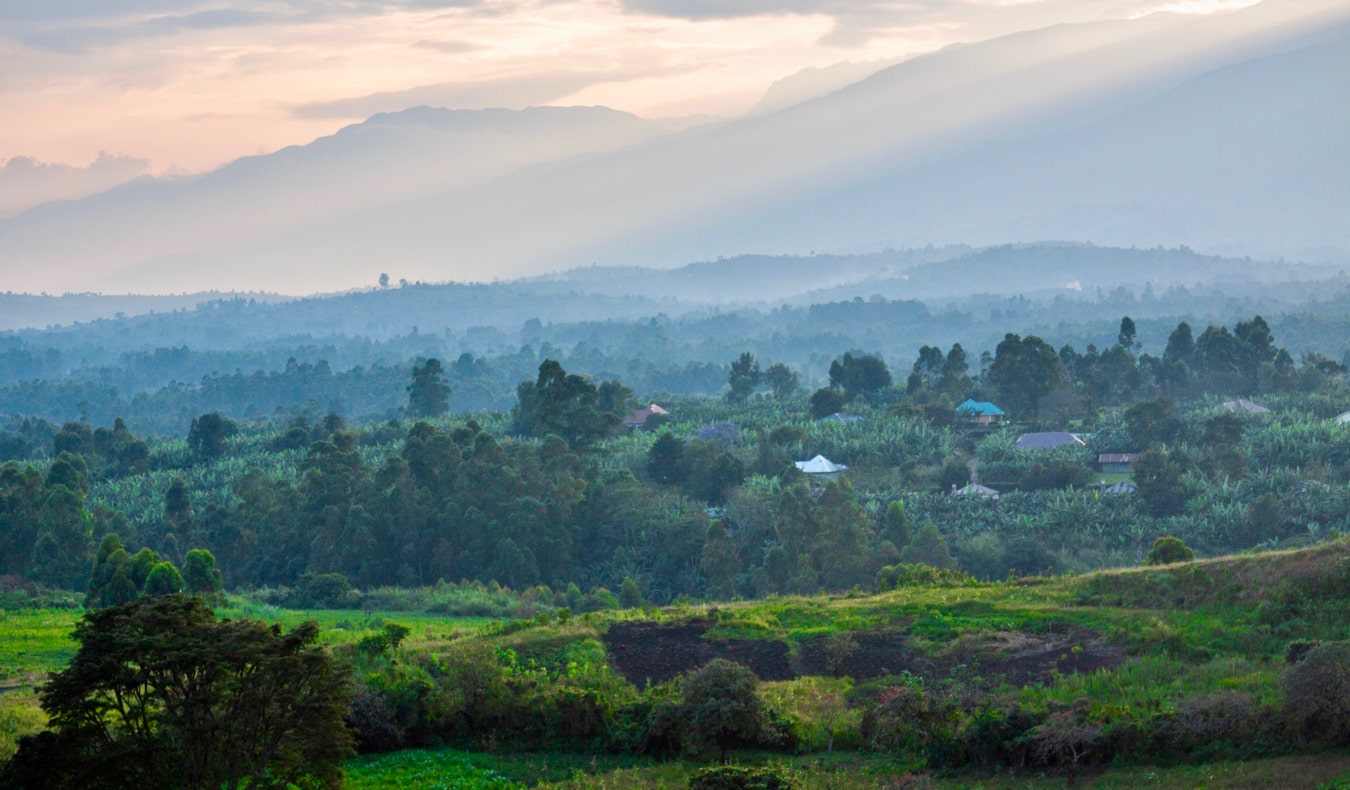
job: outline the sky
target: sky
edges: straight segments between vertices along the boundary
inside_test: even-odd
[[[910,56],[951,44],[1059,23],[1139,16],[1161,10],[1201,13],[1250,5],[1257,0],[233,0],[0,0],[0,217],[38,199],[93,190],[134,175],[203,172],[235,158],[304,143],[376,113],[424,104],[468,109],[541,105],[604,105],[649,117],[740,114],[752,106],[774,81],[808,67]]]

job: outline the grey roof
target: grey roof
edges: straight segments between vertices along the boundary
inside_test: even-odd
[[[1104,494],[1116,495],[1125,494],[1134,494],[1137,490],[1136,485],[1130,481],[1122,481],[1114,484],[1101,487],[1100,491]]]
[[[1231,411],[1243,411],[1254,414],[1269,413],[1269,409],[1246,399],[1239,399],[1235,401],[1224,402],[1220,404],[1220,408]]]
[[[795,462],[796,467],[801,471],[807,474],[830,474],[845,471],[849,467],[832,462],[822,455],[818,455],[807,461],[803,461]]]
[[[1015,444],[1015,448],[1021,450],[1043,450],[1068,445],[1085,445],[1083,441],[1073,434],[1066,432],[1039,432],[1035,433],[1028,433],[1019,438]]]
[[[996,498],[999,496],[999,492],[991,488],[975,483],[971,483],[963,487],[953,491],[951,496],[980,496]]]

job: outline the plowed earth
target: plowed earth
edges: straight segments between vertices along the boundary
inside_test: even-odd
[[[681,674],[699,668],[716,658],[725,658],[750,668],[761,680],[774,681],[806,676],[845,676],[863,680],[908,672],[929,678],[943,677],[954,667],[962,664],[983,678],[1019,685],[1049,681],[1055,673],[1069,674],[1114,668],[1125,661],[1124,649],[1107,643],[1091,630],[1075,629],[1051,634],[996,633],[968,642],[938,658],[919,655],[907,648],[908,636],[898,631],[859,632],[852,634],[856,647],[848,651],[831,650],[828,637],[804,638],[795,653],[782,640],[708,640],[705,635],[714,624],[711,620],[692,620],[680,623],[623,622],[613,624],[604,638],[613,668],[638,687],[669,680]]]

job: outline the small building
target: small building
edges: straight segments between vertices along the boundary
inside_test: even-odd
[[[1116,483],[1108,485],[1102,485],[1099,489],[1100,493],[1104,495],[1124,495],[1135,494],[1137,491],[1137,486],[1131,481],[1121,481]]]
[[[1270,410],[1251,401],[1244,399],[1238,399],[1234,401],[1224,402],[1219,405],[1219,409],[1235,412],[1243,412],[1251,414],[1268,414]]]
[[[796,468],[814,480],[837,481],[848,466],[834,463],[822,455],[818,455],[807,461],[795,462]]]
[[[623,424],[628,427],[633,428],[640,428],[645,426],[648,420],[654,416],[669,416],[668,412],[658,405],[653,403],[648,406],[638,410],[628,417],[624,419]]]
[[[967,497],[974,496],[992,499],[999,499],[999,492],[991,488],[973,482],[959,489],[954,487],[951,493],[951,497]]]
[[[1097,460],[1100,471],[1104,473],[1130,473],[1133,462],[1138,459],[1139,453],[1104,453],[1099,455]]]
[[[1085,446],[1085,442],[1076,435],[1066,432],[1035,432],[1023,434],[1013,446],[1018,450],[1030,450],[1035,451],[1052,449],[1067,446]]]
[[[975,424],[986,425],[1000,423],[1006,418],[1005,412],[991,402],[977,402],[972,399],[968,399],[956,407],[956,411],[959,417],[962,417]]]
[[[1350,410],[1339,415],[1335,419],[1335,423],[1342,425],[1350,425]]]

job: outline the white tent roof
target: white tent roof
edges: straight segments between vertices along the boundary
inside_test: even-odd
[[[1350,424],[1350,411],[1348,411],[1339,415],[1335,418],[1335,422],[1342,424]]]
[[[833,463],[822,455],[818,455],[807,461],[795,462],[796,467],[801,471],[807,474],[825,474],[838,472],[846,470],[846,466]]]

